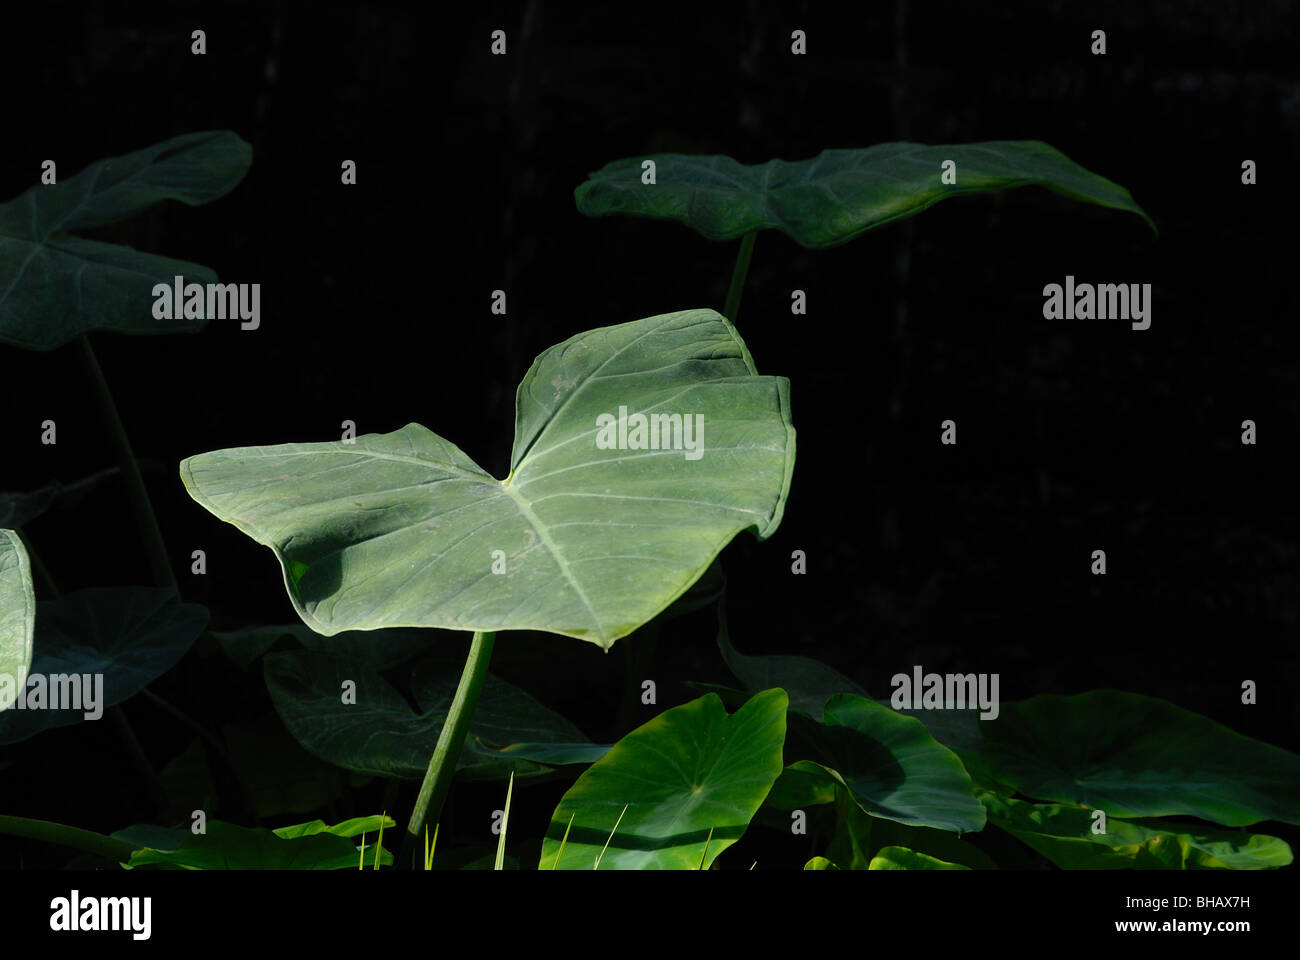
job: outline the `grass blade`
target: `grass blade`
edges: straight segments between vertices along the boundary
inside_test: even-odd
[[[424,871],[431,871],[438,834],[440,824],[435,824],[433,840],[431,847],[428,835],[427,822],[424,826]]]
[[[509,778],[506,802],[505,804],[494,865],[494,870],[503,870],[506,838],[511,802],[513,785],[513,770]]]
[[[605,852],[617,829],[627,809],[630,804],[625,804],[612,830],[594,864],[593,870],[598,869]]]
[[[378,840],[377,840],[375,857],[373,869],[378,871],[382,847],[382,840],[384,827],[386,820],[386,809],[381,818]]]
[[[704,868],[704,864],[707,858],[707,853],[714,827],[710,827],[708,835],[706,838],[706,843],[702,854],[700,863],[697,869],[702,871]]]
[[[571,816],[562,839],[560,848],[553,863],[552,870],[558,869],[558,864],[562,856],[564,847],[576,813],[576,810]]]

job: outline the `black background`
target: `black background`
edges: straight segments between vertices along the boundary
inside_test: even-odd
[[[772,231],[759,236],[738,323],[761,372],[789,376],[799,452],[784,523],[767,543],[743,534],[724,552],[732,640],[745,653],[802,653],[828,662],[882,696],[892,674],[912,670],[1000,673],[1003,700],[1110,687],[1165,698],[1272,744],[1300,748],[1297,697],[1297,402],[1293,217],[1300,125],[1299,10],[1286,2],[960,4],[894,1],[857,4],[488,4],[352,7],[278,3],[97,7],[28,3],[7,10],[0,59],[6,101],[0,198],[21,194],[53,157],[62,175],[191,130],[233,129],[254,146],[252,171],[232,194],[202,209],[170,204],[96,236],[213,267],[224,281],[262,284],[261,329],[218,321],[196,336],[92,338],[149,484],[185,599],[209,606],[214,630],[295,619],[272,554],[190,501],[175,469],[183,457],[224,447],[337,439],[343,419],[372,434],[422,422],[500,477],[508,468],[515,386],[538,352],[580,331],[679,309],[722,306],[737,244],[711,243],[677,224],[579,215],[572,189],[609,160],[658,152],[727,153],[748,164],[897,139],[933,143],[1039,138],[1128,189],[1159,226],[1158,238],[1135,216],[1070,201],[1037,188],[943,202],[915,219],[815,253]],[[711,610],[664,625],[648,668],[627,668],[636,637],[606,654],[581,640],[530,634],[501,635],[493,667],[603,742],[694,694],[682,680],[734,683],[718,656]],[[71,346],[40,355],[0,345],[1,490],[74,480],[113,461]],[[156,816],[105,723],[61,729],[0,752],[6,811],[108,831]],[[63,589],[151,582],[123,489],[111,484],[25,530]],[[258,675],[198,651],[153,688],[211,724],[270,714]],[[1123,321],[1044,321],[1041,289],[1069,273],[1082,282],[1152,283],[1152,328],[1140,333]],[[126,708],[152,762],[161,768],[190,738],[139,697]],[[461,838],[484,834],[500,788],[459,790],[451,811]],[[520,830],[538,837],[563,783],[515,795]],[[655,709],[628,699],[646,677],[660,684]],[[353,797],[357,813],[378,812],[382,784]],[[807,291],[809,316],[789,315],[792,289]],[[39,445],[41,420],[57,420],[58,446]],[[207,550],[208,575],[187,573],[193,548]],[[940,421],[957,421],[958,446],[940,446]],[[508,56],[490,56],[490,32],[507,31]],[[1090,575],[1092,549],[1107,551],[1108,575]],[[495,288],[508,291],[507,317],[488,311]],[[340,185],[342,160],[358,162],[358,185]],[[790,55],[794,28],[807,31],[808,55]],[[1238,442],[1246,418],[1259,424],[1256,447]],[[1258,185],[1240,184],[1242,160],[1258,163]],[[189,53],[194,28],[207,30],[207,55]],[[61,855],[21,844],[27,865]],[[1245,679],[1259,683],[1259,704],[1240,704]],[[1090,54],[1092,30],[1106,30],[1108,54]],[[808,574],[791,575],[792,550],[807,551]],[[17,844],[0,839],[0,864],[12,867]],[[775,865],[809,852],[763,849]],[[432,642],[464,647],[465,638],[437,631]]]

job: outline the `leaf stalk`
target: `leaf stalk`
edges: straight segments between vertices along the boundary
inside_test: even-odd
[[[723,312],[724,316],[735,325],[738,313],[756,238],[756,231],[752,231],[744,235],[737,256]]]
[[[428,766],[405,833],[398,860],[401,869],[412,868],[416,841],[420,838],[422,828],[430,815],[439,823],[441,813],[486,675],[495,640],[495,632],[477,630],[473,637],[457,690],[452,701]]]

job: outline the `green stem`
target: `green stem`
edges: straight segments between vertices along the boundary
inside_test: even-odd
[[[495,639],[495,632],[474,632],[470,648],[455,695],[449,709],[415,803],[397,861],[399,868],[409,869],[424,825],[429,817],[438,822],[485,678]]]
[[[723,312],[727,319],[734,324],[737,319],[741,299],[756,238],[756,232],[752,231],[743,237],[734,267],[731,281]]]
[[[0,834],[27,838],[74,848],[119,862],[126,862],[135,848],[129,843],[91,831],[37,819],[0,815]]]
[[[87,336],[83,334],[77,340],[78,353],[89,380],[115,452],[118,463],[126,482],[132,509],[141,532],[148,555],[153,577],[158,586],[173,589],[179,598],[179,589],[170,564],[160,528],[113,397]]]

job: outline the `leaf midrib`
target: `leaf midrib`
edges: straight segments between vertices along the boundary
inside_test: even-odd
[[[546,527],[533,511],[531,506],[507,480],[501,482],[501,488],[515,503],[523,516],[535,529],[539,539],[552,555],[561,573],[581,600],[591,616],[598,636],[603,638],[604,630],[599,617],[582,587],[570,569],[560,549]]]

